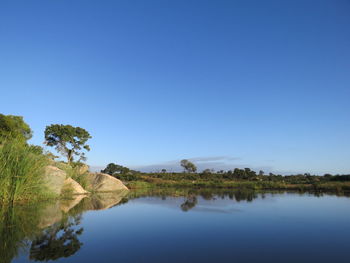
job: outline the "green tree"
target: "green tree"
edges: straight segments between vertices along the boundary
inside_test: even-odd
[[[180,164],[185,170],[186,171],[190,173],[192,172],[196,172],[197,171],[197,167],[191,162],[185,159],[181,160]]]
[[[16,140],[20,139],[24,141],[25,141],[29,140],[32,136],[32,131],[27,123],[25,123],[22,116],[7,115],[1,114],[0,115],[0,144],[7,138],[16,138]]]
[[[84,129],[80,127],[74,127],[70,125],[55,124],[47,126],[45,130],[45,143],[49,146],[55,147],[56,150],[66,157],[69,164],[73,161],[73,156],[79,157],[79,161],[86,160],[84,152],[82,150],[90,151],[90,147],[86,144],[87,140],[91,138],[90,134]]]
[[[212,170],[210,169],[205,169],[201,172],[204,174],[208,175],[212,173]]]
[[[114,163],[109,163],[105,169],[101,170],[102,173],[107,173],[105,174],[113,175],[117,173],[120,174],[125,174],[131,171],[130,170],[130,169],[126,167],[119,165],[118,165]]]

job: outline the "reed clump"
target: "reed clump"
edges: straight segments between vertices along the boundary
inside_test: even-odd
[[[50,195],[45,186],[43,174],[45,166],[48,164],[48,158],[40,152],[39,153],[37,148],[27,144],[21,140],[11,139],[2,141],[0,148],[0,203],[10,203],[22,201],[31,201],[49,197]]]

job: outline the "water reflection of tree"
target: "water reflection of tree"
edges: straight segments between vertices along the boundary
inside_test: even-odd
[[[254,199],[258,198],[258,195],[253,191],[236,191],[234,194],[235,200],[238,202],[243,200],[244,201],[252,202]]]
[[[67,218],[67,219],[55,224],[43,231],[42,235],[32,241],[29,259],[31,260],[41,261],[56,260],[63,257],[68,257],[74,255],[80,248],[84,244],[80,242],[78,237],[82,234],[84,228],[79,228],[80,223],[81,219],[81,214],[76,216]]]
[[[197,200],[196,196],[191,196],[187,197],[184,203],[180,206],[182,210],[183,211],[187,212],[188,211],[196,206],[197,202]]]
[[[197,205],[198,201],[197,196],[201,196],[204,200],[214,200],[218,198],[225,199],[225,198],[229,198],[230,200],[234,200],[238,202],[242,201],[246,201],[251,202],[255,199],[259,197],[259,196],[256,192],[249,190],[227,191],[223,191],[215,190],[217,191],[212,191],[205,189],[207,190],[190,191],[186,193],[187,196],[184,202],[180,206],[181,210],[185,211],[186,212],[193,208]]]
[[[131,192],[127,197],[131,199],[145,197],[159,197],[163,200],[166,200],[166,197],[172,196],[175,197],[181,197],[179,196],[189,197],[188,200],[186,199],[185,203],[189,204],[193,203],[193,196],[199,196],[206,200],[214,200],[217,198],[223,199],[228,198],[232,200],[241,201],[246,201],[250,202],[259,197],[259,193],[253,190],[247,189],[201,189],[181,188],[183,189],[175,188],[152,188],[150,189],[143,189],[140,191],[136,190]],[[262,199],[264,197],[261,195]]]

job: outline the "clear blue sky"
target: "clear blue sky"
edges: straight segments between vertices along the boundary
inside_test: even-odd
[[[350,0],[244,1],[210,1],[174,0],[145,1],[31,0],[1,0],[0,5],[0,112],[6,114],[23,115],[34,131],[33,144],[42,144],[45,126],[54,123],[71,124],[85,128],[92,134],[91,151],[87,154],[89,165],[103,166],[110,162],[143,169],[156,169],[163,167],[176,170],[175,162],[183,158],[193,159],[200,167],[224,168],[247,167],[277,172],[350,173]]]

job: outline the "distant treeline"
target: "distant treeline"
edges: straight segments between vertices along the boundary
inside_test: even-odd
[[[123,166],[111,163],[100,172],[107,173],[123,181],[136,181],[145,179],[145,177],[176,181],[183,180],[197,180],[220,181],[226,180],[233,181],[259,181],[282,182],[293,184],[310,184],[319,182],[342,181],[350,181],[350,175],[336,175],[326,174],[322,176],[316,175],[312,175],[308,173],[303,174],[287,175],[284,176],[279,174],[270,173],[266,174],[262,171],[257,172],[248,168],[241,169],[237,168],[227,171],[222,170],[215,172],[213,170],[207,169],[201,172],[193,172],[195,166],[191,166],[191,172],[185,168],[183,172],[167,172],[164,168],[159,172],[152,172],[148,173],[136,171]]]

